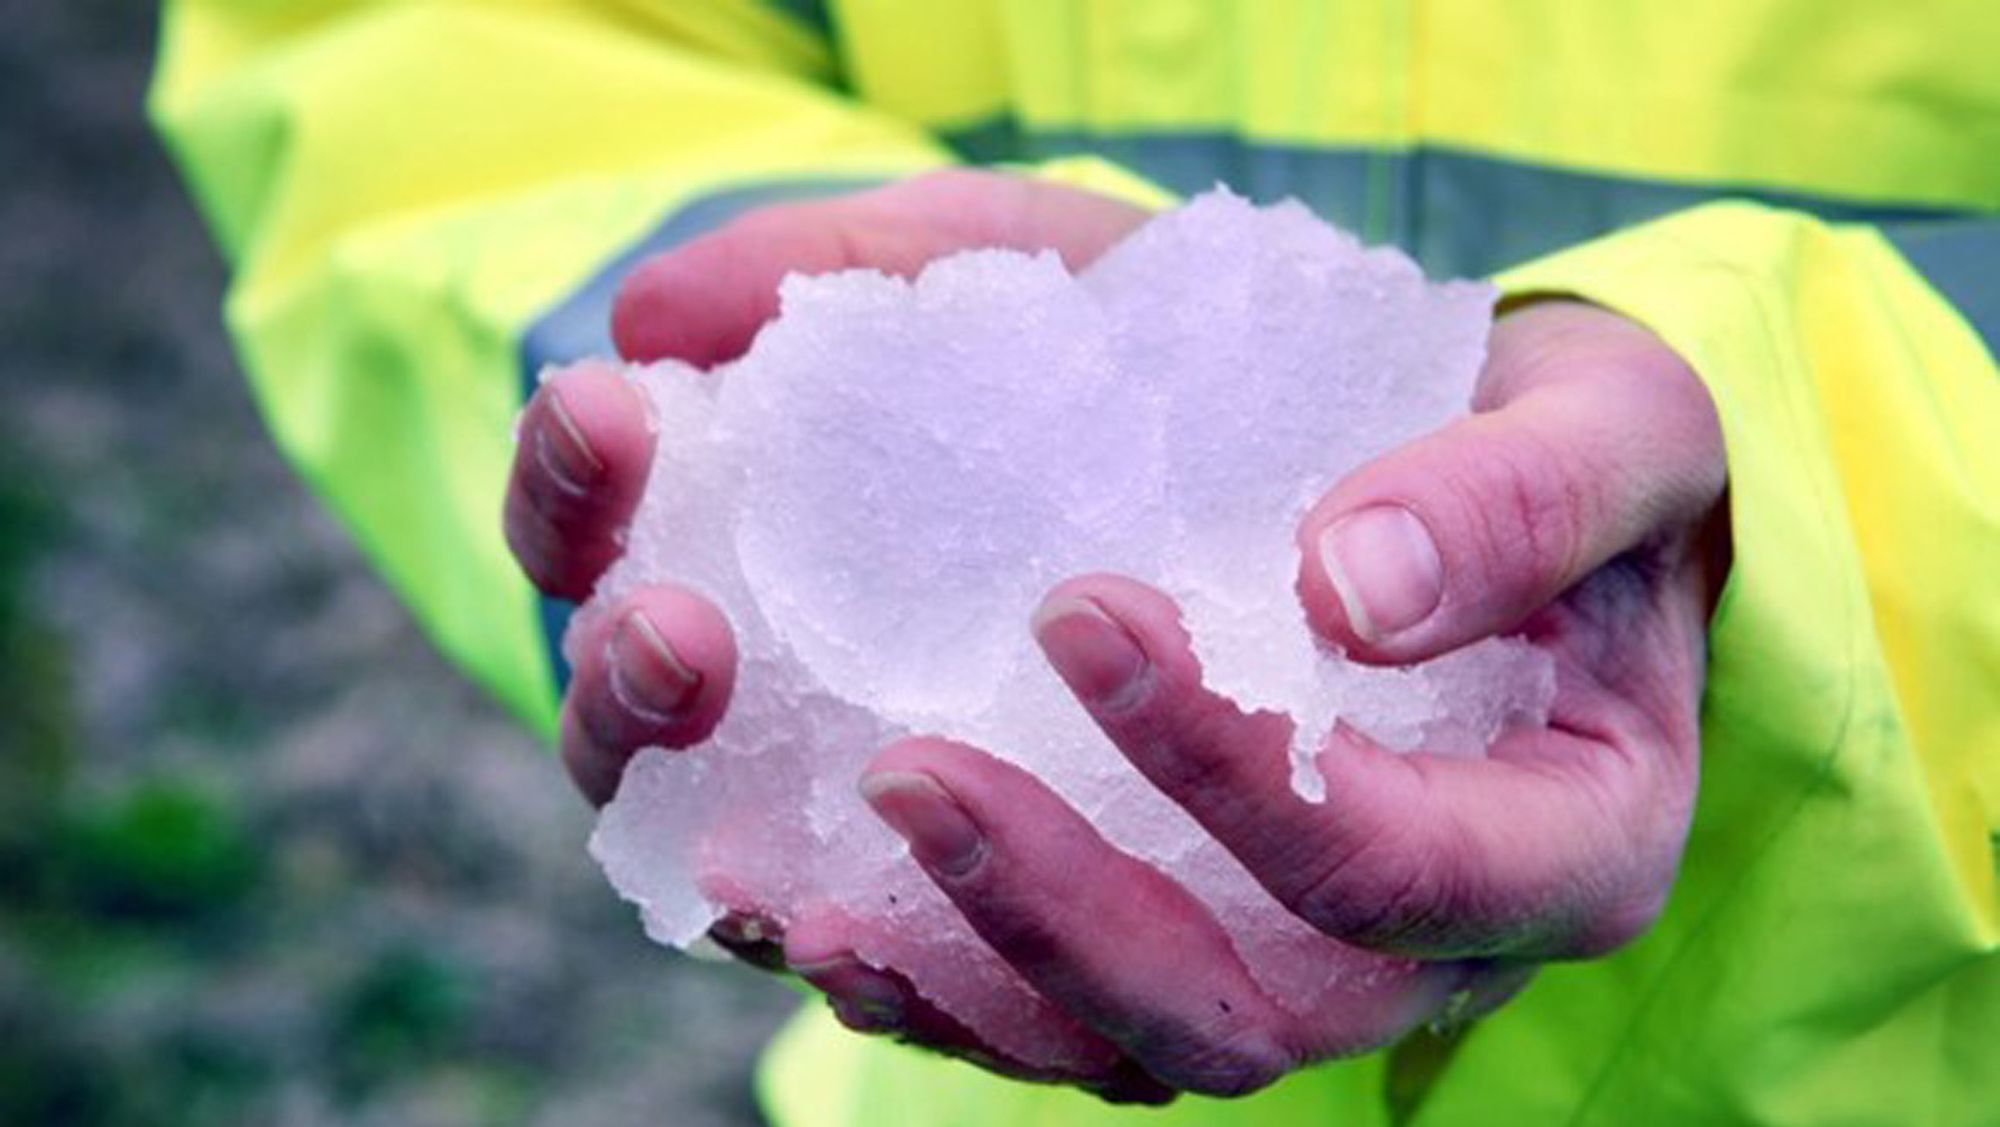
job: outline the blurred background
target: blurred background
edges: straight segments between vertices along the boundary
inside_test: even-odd
[[[740,968],[689,962],[650,946],[583,851],[591,817],[547,753],[445,666],[266,440],[219,325],[223,269],[141,115],[157,13],[137,0],[0,0],[0,572],[0,1124],[755,1124],[748,1080],[757,1048],[797,1001],[788,989]]]

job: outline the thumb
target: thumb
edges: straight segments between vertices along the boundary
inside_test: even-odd
[[[1420,661],[1516,626],[1610,558],[1696,524],[1721,498],[1725,471],[1719,427],[1706,390],[1680,357],[1642,327],[1607,311],[1575,302],[1555,301],[1528,307],[1496,323],[1473,414],[1359,468],[1321,500],[1301,523],[1299,595],[1314,630],[1364,661]]]

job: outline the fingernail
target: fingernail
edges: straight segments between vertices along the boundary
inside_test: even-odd
[[[642,612],[632,610],[617,624],[610,646],[609,678],[612,694],[628,712],[649,723],[664,724],[673,720],[699,687],[700,677],[685,664]]]
[[[1400,505],[1378,505],[1359,510],[1332,523],[1319,539],[1321,562],[1356,636],[1374,642],[1419,624],[1437,608],[1442,594],[1442,572],[1439,554],[1427,529],[1415,514]]]
[[[912,853],[923,867],[946,877],[957,878],[969,874],[983,858],[987,843],[976,824],[934,778],[920,773],[886,771],[864,777],[859,786],[863,798],[909,845]]]
[[[1145,694],[1149,665],[1144,651],[1129,631],[1093,600],[1082,598],[1059,598],[1046,603],[1036,611],[1030,628],[1060,677],[1085,704],[1104,712],[1117,713],[1134,707]]]
[[[550,390],[547,397],[547,414],[550,421],[535,430],[535,455],[538,462],[560,488],[573,495],[584,494],[604,473],[604,465],[591,448],[557,392]]]

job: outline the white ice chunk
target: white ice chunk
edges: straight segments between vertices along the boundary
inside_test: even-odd
[[[1176,877],[1215,912],[1259,983],[1285,1006],[1304,1011],[1383,968],[1383,960],[1333,943],[1287,913],[1187,815],[1148,785],[1100,734],[1041,659],[1026,623],[1049,587],[1082,571],[1121,571],[1177,598],[1210,686],[1242,705],[1291,717],[1294,786],[1309,799],[1324,797],[1314,754],[1339,721],[1395,749],[1478,755],[1507,726],[1543,723],[1555,680],[1547,656],[1522,641],[1492,640],[1409,670],[1357,667],[1314,643],[1296,603],[1294,530],[1309,504],[1353,467],[1465,413],[1483,357],[1494,291],[1477,283],[1432,284],[1398,251],[1366,248],[1290,203],[1263,210],[1220,190],[1153,220],[1077,278],[1054,256],[978,250],[935,262],[912,282],[863,270],[784,281],[780,312],[741,361],[708,374],[670,363],[631,370],[659,423],[659,454],[625,551],[580,616],[586,622],[638,586],[670,579],[702,591],[728,614],[743,656],[729,713],[711,741],[694,751],[638,755],[592,838],[592,850],[658,941],[686,947],[729,905],[786,922],[829,908],[881,924],[859,956],[893,968],[1003,1051],[1040,1065],[1074,1064],[1081,1045],[1033,1031],[1048,1006],[977,938],[855,794],[858,773],[884,743],[918,732],[965,740],[1022,765],[1091,819],[1113,843]]]

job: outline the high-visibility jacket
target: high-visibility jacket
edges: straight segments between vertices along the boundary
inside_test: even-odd
[[[509,563],[497,521],[514,417],[540,364],[606,348],[605,301],[629,264],[761,202],[846,189],[945,163],[1096,155],[1111,163],[1062,166],[1101,187],[1187,191],[1222,179],[1259,198],[1292,194],[1370,240],[1400,242],[1436,273],[1497,273],[1509,290],[1578,293],[1647,324],[1691,361],[1714,393],[1728,445],[1735,564],[1712,628],[1702,793],[1680,880],[1657,928],[1611,958],[1548,968],[1521,998],[1454,1041],[1312,1068],[1249,1100],[1127,1112],[834,1031],[816,1011],[783,1034],[761,1076],[766,1107],[781,1124],[1720,1123],[1825,1124],[2000,1123],[2000,370],[2000,5],[1990,0],[1095,0],[586,0],[425,2],[181,0],[169,3],[152,110],[235,271],[226,317],[271,430],[447,653],[529,722],[550,731],[556,695],[545,608]]]

